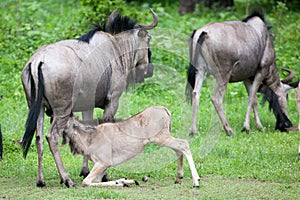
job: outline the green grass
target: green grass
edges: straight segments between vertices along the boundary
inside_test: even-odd
[[[33,1],[6,1],[0,4],[0,16],[7,21],[0,24],[0,94],[4,97],[0,102],[0,120],[3,136],[4,150],[3,159],[0,163],[0,198],[7,199],[125,199],[209,199],[298,199],[300,192],[300,161],[297,152],[299,141],[299,132],[283,133],[274,130],[275,118],[266,106],[259,105],[260,118],[265,128],[261,131],[256,130],[252,115],[250,134],[240,132],[246,112],[247,98],[243,83],[230,84],[226,93],[225,106],[226,116],[235,134],[231,137],[226,136],[210,100],[213,85],[211,80],[205,81],[201,96],[198,118],[198,135],[192,138],[188,137],[191,120],[191,107],[185,100],[184,94],[188,54],[187,41],[192,30],[200,27],[209,22],[244,18],[246,9],[241,1],[237,1],[236,10],[212,11],[199,7],[196,13],[183,16],[177,15],[177,4],[165,8],[160,4],[131,4],[142,23],[152,22],[151,15],[143,16],[151,5],[159,16],[159,27],[149,31],[152,36],[151,46],[155,68],[154,75],[143,84],[137,85],[122,95],[117,117],[126,118],[149,106],[158,105],[166,106],[172,112],[172,134],[177,137],[188,139],[190,144],[198,172],[201,176],[200,189],[192,189],[191,174],[185,159],[184,164],[185,177],[181,185],[174,184],[176,173],[176,157],[172,150],[149,145],[144,153],[126,164],[108,170],[111,178],[116,179],[124,176],[139,180],[142,185],[125,188],[85,188],[80,185],[82,180],[79,175],[82,157],[71,155],[68,147],[61,147],[61,154],[67,171],[77,187],[73,190],[59,184],[59,178],[55,164],[45,140],[44,171],[47,187],[42,189],[35,186],[37,171],[37,156],[35,147],[33,142],[26,160],[22,158],[21,148],[14,141],[22,137],[28,110],[20,78],[22,69],[30,56],[39,46],[66,38],[74,38],[86,32],[88,28],[83,30],[84,24],[80,23],[80,5],[75,1],[54,1],[48,0],[43,2]],[[272,33],[276,35],[275,39],[278,67],[289,67],[295,70],[297,79],[299,76],[299,33],[299,13],[283,9],[282,6],[268,10],[267,17],[273,25]],[[290,118],[295,125],[298,120],[295,103],[295,92],[291,91],[289,98],[288,110]],[[145,175],[151,177],[147,183],[141,182],[141,177]],[[45,134],[49,127],[49,118],[45,119]],[[96,109],[95,117],[102,116],[102,110]],[[280,70],[280,76],[284,76]]]

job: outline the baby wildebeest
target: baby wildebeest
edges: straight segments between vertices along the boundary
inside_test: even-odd
[[[72,154],[81,154],[88,157],[95,164],[87,177],[83,180],[82,184],[85,186],[94,186],[103,185],[100,183],[94,183],[93,180],[97,177],[102,178],[103,174],[108,167],[115,166],[125,162],[139,154],[143,151],[147,143],[151,142],[160,146],[169,147],[175,151],[178,158],[178,169],[175,183],[180,183],[183,176],[183,154],[185,155],[189,164],[193,179],[193,187],[199,187],[199,176],[196,170],[188,142],[187,140],[179,139],[175,138],[170,135],[171,123],[171,116],[169,112],[166,108],[158,106],[150,107],[126,120],[114,123],[104,123],[97,126],[85,125],[77,121],[75,117],[71,116],[64,131],[64,143],[70,142],[69,143]]]

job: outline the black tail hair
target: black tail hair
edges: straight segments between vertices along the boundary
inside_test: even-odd
[[[187,81],[185,93],[187,101],[191,103],[192,99],[192,92],[194,88],[195,84],[195,80],[196,72],[197,71],[195,67],[190,63],[189,66],[187,73]]]
[[[203,31],[202,31],[197,41],[198,45],[195,47],[192,46],[192,41],[191,41],[190,42],[190,49],[189,47],[190,55],[190,62],[189,67],[187,73],[187,83],[185,92],[187,101],[191,103],[192,103],[192,92],[195,86],[197,69],[196,69],[194,65],[196,61],[194,59],[192,55],[193,54],[192,51],[195,51],[194,54],[198,54],[199,52],[201,55],[201,51],[199,48],[202,44],[207,36],[207,32]],[[196,30],[194,30],[191,35],[191,40],[195,37]]]
[[[22,141],[23,157],[26,158],[27,154],[33,138],[36,129],[38,117],[42,106],[42,99],[44,91],[44,80],[43,75],[41,69],[43,62],[40,62],[38,68],[38,91],[36,95],[36,89],[35,84],[33,78],[31,74],[31,62],[29,65],[29,76],[31,84],[31,104],[30,109],[26,123],[26,128]]]
[[[273,90],[271,90],[268,86],[264,86],[259,90],[262,94],[263,92],[263,98],[262,103],[265,103],[267,100],[269,103],[269,109],[270,111],[273,110],[273,112],[276,118],[276,123],[275,130],[279,130],[283,132],[287,131],[286,128],[289,128],[293,126],[291,122],[288,118],[283,112],[279,103],[277,95],[275,94]]]

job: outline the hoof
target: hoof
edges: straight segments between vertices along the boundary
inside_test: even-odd
[[[198,185],[194,185],[193,188],[200,188],[200,186]]]
[[[139,182],[135,180],[134,181],[135,185],[140,186]]]
[[[84,170],[82,169],[79,175],[80,176],[84,178],[86,178],[88,176],[89,172],[89,170]]]
[[[69,179],[65,180],[61,180],[60,184],[61,182],[61,184],[64,183],[67,188],[74,188],[75,186],[71,180]]]
[[[194,137],[196,134],[197,133],[194,133],[190,132],[189,135],[190,137]]]
[[[189,135],[190,136],[192,137],[196,135],[197,131],[198,130],[195,130],[191,129]]]
[[[106,174],[105,174],[102,179],[101,181],[103,182],[107,182],[111,180],[110,179],[108,175]]]
[[[250,133],[250,129],[245,127],[243,127],[242,132],[245,132],[249,134]]]
[[[45,187],[46,185],[44,181],[37,181],[36,186],[39,187]]]
[[[176,177],[175,184],[181,184],[182,182],[183,177],[178,177],[177,179]]]

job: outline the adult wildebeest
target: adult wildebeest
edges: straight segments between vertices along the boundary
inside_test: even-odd
[[[286,98],[287,90],[291,88],[289,85],[285,84],[286,80],[281,83],[275,61],[275,54],[273,42],[267,27],[263,12],[254,12],[241,21],[228,21],[208,24],[200,29],[193,32],[189,45],[190,55],[190,65],[188,71],[188,82],[186,92],[187,95],[192,97],[192,107],[193,111],[192,122],[190,133],[192,135],[196,133],[196,119],[201,89],[205,75],[213,75],[216,81],[216,87],[212,97],[212,102],[218,114],[224,128],[228,135],[232,135],[232,130],[226,119],[222,106],[224,96],[228,83],[243,81],[249,96],[246,116],[243,128],[244,131],[250,132],[250,112],[252,107],[253,109],[257,127],[262,130],[262,126],[258,116],[257,107],[257,98],[256,93],[261,85],[268,86],[276,95],[283,111],[286,115]],[[289,121],[281,123],[285,125],[284,129],[292,125]]]
[[[198,187],[199,176],[196,170],[187,139],[186,140],[175,138],[170,135],[171,123],[171,115],[166,107],[154,106],[155,107],[150,107],[126,120],[114,123],[103,123],[97,126],[84,125],[71,116],[63,133],[64,139],[64,143],[69,143],[72,154],[81,154],[87,156],[94,164],[93,168],[87,177],[83,180],[82,184],[85,186],[101,185],[103,183],[93,183],[93,180],[100,175],[101,177],[107,168],[113,166],[118,165],[125,162],[139,154],[143,151],[147,143],[151,142],[160,146],[169,147],[175,151],[178,159],[178,167],[176,183],[180,183],[183,176],[183,154],[185,155],[189,164],[193,179],[193,186]]]
[[[121,95],[127,86],[129,82],[141,82],[144,78],[152,76],[153,71],[153,67],[150,61],[151,54],[149,48],[151,37],[146,30],[152,29],[158,24],[158,17],[151,8],[151,10],[154,20],[151,25],[136,24],[136,21],[126,16],[120,16],[116,10],[108,17],[108,21],[101,26],[98,26],[78,39],[65,40],[40,47],[34,54],[27,63],[22,73],[22,81],[28,104],[30,109],[26,125],[26,129],[23,139],[23,154],[25,158],[29,148],[36,129],[36,144],[38,152],[38,171],[37,186],[45,186],[44,178],[42,170],[43,140],[43,130],[44,112],[52,117],[50,129],[46,137],[56,164],[61,180],[68,187],[73,187],[73,182],[69,177],[63,165],[58,146],[58,140],[62,133],[68,120],[71,110],[75,112],[83,112],[83,120],[91,119],[93,115],[93,108],[98,107],[104,109],[103,121],[112,121],[118,107],[118,102]],[[83,169],[83,174],[88,175],[88,168]],[[87,167],[87,158],[84,161]]]

